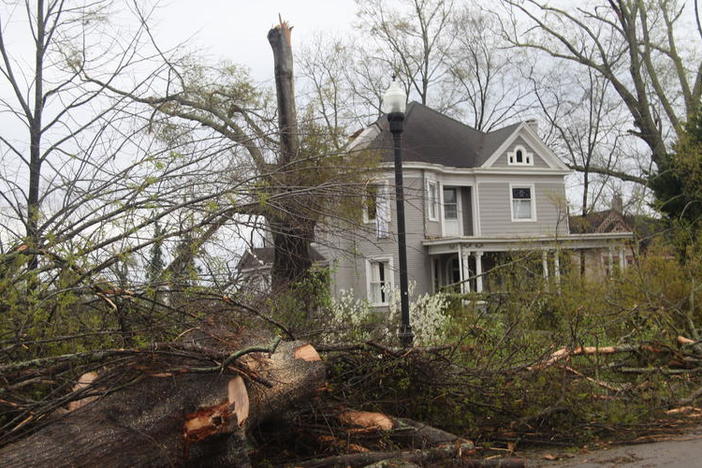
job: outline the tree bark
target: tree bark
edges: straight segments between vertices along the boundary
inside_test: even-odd
[[[128,368],[117,370],[119,375],[133,375],[137,378],[124,388],[113,388],[112,393],[63,416],[23,440],[0,449],[0,467],[62,466],[190,466],[249,466],[245,441],[246,432],[277,413],[283,412],[292,403],[311,396],[324,383],[324,367],[315,351],[303,342],[284,342],[279,345],[274,353],[250,352],[230,363],[225,360],[222,371],[192,372],[202,362],[172,357],[146,362],[133,361]],[[250,336],[220,336],[222,343],[235,341],[238,349],[252,342],[261,343],[266,341]],[[259,383],[245,382],[235,369],[242,374],[254,376]],[[95,388],[105,390],[106,380],[97,379]],[[203,345],[205,334],[194,338],[193,342]]]
[[[269,223],[273,230],[274,248],[274,256],[272,272],[272,283],[275,290],[300,280],[306,273],[312,265],[310,250],[310,245],[313,239],[313,230],[307,229],[304,220],[282,221],[275,220]]]
[[[300,146],[294,88],[293,57],[291,45],[291,27],[285,22],[281,20],[280,24],[269,31],[267,36],[273,52],[274,60],[274,70],[276,87],[280,144],[276,173],[272,175],[274,182],[274,190],[282,191],[299,184],[301,169],[294,165],[299,155]],[[269,226],[273,231],[274,247],[274,257],[272,271],[272,282],[274,288],[284,287],[302,278],[311,266],[310,245],[313,239],[315,221],[305,217],[306,203],[292,199],[268,218]]]
[[[291,27],[285,22],[281,21],[279,25],[271,29],[268,33],[268,40],[271,45],[274,57],[274,68],[277,98],[281,156],[279,160],[280,165],[287,165],[295,159],[299,150],[299,140],[294,89],[293,68],[293,58],[291,46]]]

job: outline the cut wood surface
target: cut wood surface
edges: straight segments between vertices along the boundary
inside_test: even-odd
[[[354,426],[358,426],[359,428],[373,430],[383,430],[387,431],[392,429],[395,425],[390,417],[382,413],[362,411],[354,411],[350,410],[340,413],[338,417],[341,423]]]
[[[309,344],[304,345],[299,347],[295,349],[294,353],[295,359],[302,359],[306,361],[320,361],[321,357],[313,346]]]
[[[98,378],[98,374],[93,371],[85,373],[81,376],[76,384],[73,388],[73,391],[79,391],[87,388]],[[94,397],[88,397],[78,400],[69,402],[68,407],[68,411],[73,411],[93,401],[98,397],[92,396]]]
[[[413,448],[425,448],[447,443],[460,442],[463,446],[472,445],[472,442],[462,439],[455,435],[423,423],[406,418],[393,417],[383,413],[362,411],[344,410],[336,416],[343,425],[350,426],[345,430],[350,434],[380,432],[394,441]]]
[[[274,353],[252,352],[231,363],[239,368],[228,366],[218,372],[186,372],[201,362],[169,356],[140,361],[125,368],[124,373],[136,376],[130,385],[123,385],[105,396],[63,415],[28,437],[0,449],[0,467],[89,466],[175,466],[219,463],[229,466],[249,466],[243,433],[275,414],[284,412],[293,402],[312,396],[323,383],[325,376],[324,365],[320,362],[295,357],[296,351],[307,344],[299,341],[280,343]],[[228,351],[234,355],[244,347],[270,342],[270,337],[236,334],[221,336],[196,331],[185,337],[186,341],[204,346],[237,344]],[[248,372],[267,385],[257,383],[238,374]],[[101,388],[107,385],[101,376],[89,382]],[[257,364],[248,370],[240,368],[243,361]],[[76,384],[86,385],[87,377]]]

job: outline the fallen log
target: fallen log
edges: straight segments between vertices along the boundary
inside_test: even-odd
[[[393,464],[384,466],[404,466],[408,463],[412,463],[433,466],[441,462],[455,461],[457,466],[474,467],[491,467],[520,468],[526,466],[525,459],[495,459],[487,460],[468,458],[468,455],[472,453],[472,445],[452,444],[447,444],[442,446],[421,450],[358,453],[321,458],[293,464],[293,466],[302,468],[365,467],[382,461],[397,462]]]
[[[457,442],[465,446],[472,445],[470,441],[464,440],[453,434],[423,423],[406,418],[396,418],[383,413],[375,412],[346,410],[339,413],[337,417],[342,424],[350,427],[346,429],[348,434],[365,434],[376,432],[402,445],[414,448],[426,448],[448,443]]]
[[[172,356],[147,356],[143,354],[121,367],[102,371],[100,378],[81,379],[79,386],[91,385],[106,395],[85,405],[77,404],[69,411],[28,437],[0,449],[0,467],[60,466],[155,466],[206,465],[249,466],[245,437],[246,432],[277,413],[283,413],[291,404],[314,394],[324,381],[324,366],[312,347],[302,342],[282,342],[272,353],[260,352],[261,347],[250,348],[251,343],[265,344],[271,338],[238,333],[210,332],[191,333],[184,341],[211,349],[215,346],[228,350],[230,357],[210,369],[201,367],[202,361]],[[114,375],[126,376],[132,383],[115,388]],[[241,351],[255,348],[254,353]]]

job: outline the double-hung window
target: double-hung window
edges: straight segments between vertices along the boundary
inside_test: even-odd
[[[439,221],[439,191],[438,182],[434,181],[428,181],[427,183],[426,206],[428,219],[431,221]]]
[[[535,221],[535,209],[533,195],[533,186],[529,185],[530,186],[511,186],[511,203],[512,221]]]
[[[381,259],[369,259],[366,266],[367,274],[368,300],[372,306],[381,306],[388,305],[390,300],[390,296],[393,286],[393,276],[391,259],[387,258]]]
[[[447,219],[454,220],[458,219],[458,196],[457,189],[452,187],[453,188],[444,188],[443,192],[444,210],[444,218]]]
[[[375,223],[377,238],[382,239],[389,237],[390,231],[390,200],[388,186],[384,183],[377,185],[368,185],[365,190],[362,209],[364,223]]]

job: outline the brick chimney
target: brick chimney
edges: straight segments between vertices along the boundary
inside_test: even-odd
[[[531,129],[534,133],[538,134],[538,121],[535,119],[529,119],[524,122],[531,128]]]
[[[623,200],[621,195],[619,192],[615,192],[613,195],[611,203],[611,210],[619,213],[623,213]]]

